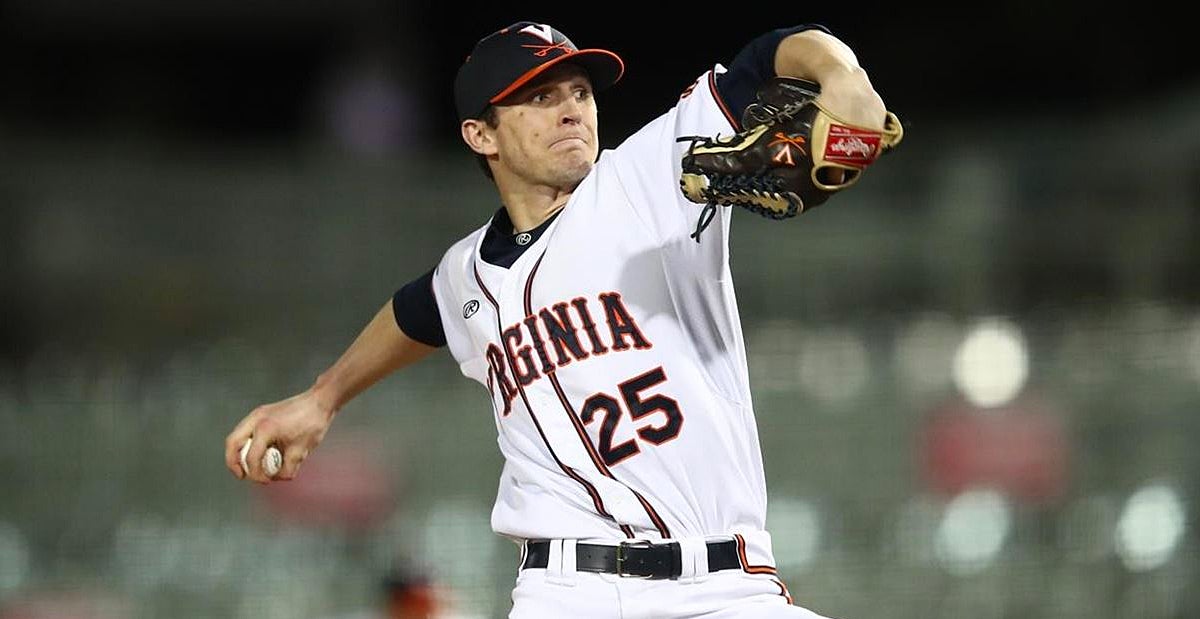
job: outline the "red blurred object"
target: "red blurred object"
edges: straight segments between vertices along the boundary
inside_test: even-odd
[[[369,442],[358,444],[345,442],[340,444],[323,444],[313,451],[301,467],[298,477],[291,481],[275,482],[263,487],[263,496],[267,507],[275,518],[298,524],[314,526],[330,526],[353,530],[365,530],[373,528],[392,513],[396,505],[395,475],[383,462],[378,450]]]
[[[987,487],[1006,492],[1010,497],[1036,504],[1051,503],[1065,493],[1068,477],[1069,448],[1064,429],[1056,414],[1043,403],[1027,399],[1004,407],[981,409],[961,400],[951,401],[932,411],[926,421],[923,434],[922,462],[924,481],[932,491],[952,497],[970,488]]]
[[[437,588],[427,582],[414,582],[395,586],[389,590],[386,600],[386,615],[388,619],[436,619],[440,613]]]

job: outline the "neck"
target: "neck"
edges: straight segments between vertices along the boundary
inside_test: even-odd
[[[514,233],[527,231],[538,227],[566,204],[574,188],[566,190],[543,187],[536,190],[516,191],[501,191],[501,198],[514,227]]]

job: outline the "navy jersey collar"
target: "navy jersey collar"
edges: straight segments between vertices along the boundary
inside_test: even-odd
[[[506,209],[502,205],[493,216],[480,248],[480,257],[490,264],[506,268],[510,267],[523,254],[526,249],[534,244],[564,209],[562,207],[533,230],[517,233],[513,232],[514,227]]]

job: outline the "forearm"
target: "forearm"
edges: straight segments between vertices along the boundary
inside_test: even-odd
[[[820,87],[819,104],[841,122],[866,127],[883,129],[886,118],[886,108],[880,96],[876,93],[866,72],[860,65],[854,52],[843,42],[831,35],[819,30],[805,30],[786,37],[776,49],[775,66],[777,75],[800,78],[818,83]]]
[[[775,61],[775,71],[777,75],[801,78],[823,84],[830,79],[850,74],[863,73],[855,54],[846,44],[828,33],[813,28],[793,34],[783,39],[776,50]]]
[[[404,334],[395,321],[390,299],[360,333],[349,347],[333,365],[319,376],[310,390],[323,410],[331,416],[359,394],[386,376],[427,356],[437,348],[417,341]]]

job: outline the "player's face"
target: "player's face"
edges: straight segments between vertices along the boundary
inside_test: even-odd
[[[548,69],[546,73],[516,92],[497,107],[496,142],[500,167],[532,184],[572,188],[580,182],[590,170],[598,155],[597,112],[590,81],[584,71],[576,66],[564,64]]]

